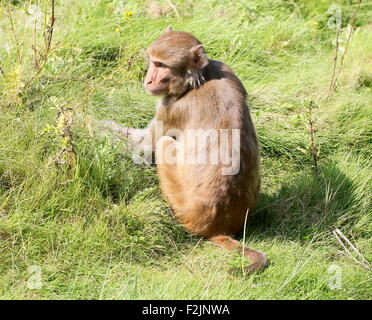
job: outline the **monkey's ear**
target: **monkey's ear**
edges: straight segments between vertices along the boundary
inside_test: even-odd
[[[208,62],[209,62],[204,50],[204,45],[203,47],[202,43],[191,48],[190,51],[192,56],[192,60],[195,65],[198,69],[201,69],[207,66]]]
[[[167,32],[173,31],[172,25],[171,27],[170,25],[167,27],[166,28],[164,31],[164,33]]]

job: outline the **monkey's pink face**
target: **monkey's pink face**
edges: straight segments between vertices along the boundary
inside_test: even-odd
[[[149,68],[144,81],[144,86],[150,95],[168,95],[170,88],[170,83],[172,76],[171,70],[169,66],[168,66],[162,62],[155,59],[149,59]]]

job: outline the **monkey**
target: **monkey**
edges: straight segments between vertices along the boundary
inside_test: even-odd
[[[251,262],[245,269],[249,272],[262,271],[269,261],[264,253],[254,249],[240,245],[234,236],[244,228],[247,216],[250,215],[258,200],[260,189],[260,155],[258,141],[247,103],[247,92],[242,83],[229,66],[219,61],[207,58],[203,44],[188,32],[176,31],[169,26],[152,44],[147,50],[148,70],[144,80],[144,87],[149,94],[160,97],[154,118],[145,130],[123,127],[112,121],[106,123],[109,127],[127,140],[132,150],[149,150],[155,157],[162,195],[169,204],[177,219],[184,228],[191,233],[207,239],[218,246],[228,250],[243,250],[244,254]],[[228,160],[222,163],[215,160],[219,156]],[[202,157],[203,161],[194,161]],[[224,137],[217,134],[224,133]],[[193,161],[186,161],[190,157]],[[199,139],[204,134],[204,139]]]

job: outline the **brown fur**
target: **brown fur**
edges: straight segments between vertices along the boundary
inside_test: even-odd
[[[255,131],[246,102],[247,94],[242,83],[228,66],[219,61],[209,60],[205,55],[203,47],[196,38],[185,32],[166,30],[152,45],[148,50],[150,62],[154,60],[165,64],[167,68],[154,66],[150,68],[145,81],[145,87],[154,92],[160,88],[163,96],[158,105],[155,119],[164,123],[164,133],[169,129],[177,129],[183,132],[188,129],[240,129],[240,171],[234,175],[221,175],[223,164],[186,164],[178,161],[174,164],[158,164],[157,167],[162,193],[171,206],[174,213],[180,222],[188,231],[209,239],[216,244],[228,250],[243,250],[246,257],[253,261],[247,268],[248,272],[260,270],[266,265],[267,260],[264,254],[253,249],[241,246],[232,236],[243,229],[247,211],[251,212],[255,206],[259,195],[260,183],[259,170],[260,166],[259,149]],[[157,141],[156,160],[164,159],[164,155],[158,146],[168,147],[169,145],[182,143],[169,136],[163,136]],[[177,158],[188,153],[188,137],[183,135],[184,151],[178,151]],[[154,120],[148,128],[148,134],[154,135]],[[213,143],[220,143],[208,140],[209,151],[214,147]],[[131,135],[135,136],[138,131],[132,129]],[[232,150],[224,150],[231,154]]]

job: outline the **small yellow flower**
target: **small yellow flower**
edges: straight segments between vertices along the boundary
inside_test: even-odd
[[[120,34],[121,31],[120,28],[116,27],[118,28],[115,28],[115,33]]]
[[[133,12],[131,11],[125,11],[124,10],[123,15],[128,18],[132,16],[133,14]]]

